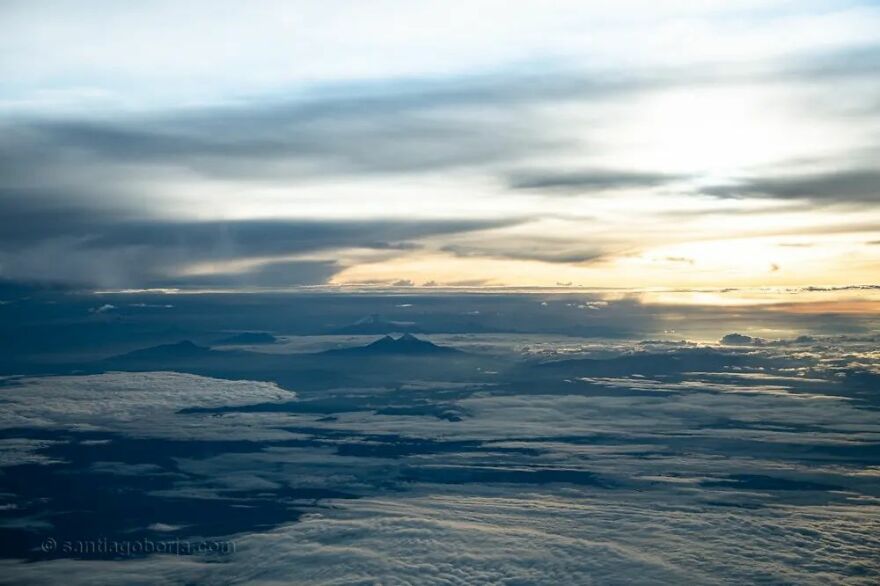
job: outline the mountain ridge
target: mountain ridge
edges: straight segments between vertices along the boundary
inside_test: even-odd
[[[410,333],[405,333],[396,339],[390,335],[386,335],[366,345],[328,350],[320,353],[326,355],[419,355],[460,354],[461,351],[450,347],[437,345],[429,341],[418,338]]]

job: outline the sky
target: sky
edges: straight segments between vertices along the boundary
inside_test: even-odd
[[[590,1],[326,2],[31,2],[4,0],[0,10],[0,279],[101,290],[149,289],[224,290],[313,287],[497,287],[602,288],[651,292],[657,299],[676,290],[703,302],[734,302],[804,291],[847,303],[880,298],[870,285],[880,282],[880,6],[875,2],[821,1]]]

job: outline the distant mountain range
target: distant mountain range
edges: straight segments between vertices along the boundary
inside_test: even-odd
[[[395,339],[389,334],[365,346],[352,347],[330,350],[320,353],[326,355],[356,355],[360,356],[379,355],[413,355],[417,356],[447,354],[457,354],[462,352],[451,347],[439,346],[429,341],[420,339],[411,334],[407,333]]]
[[[150,347],[107,358],[103,362],[122,366],[131,365],[154,364],[159,367],[164,364],[174,364],[183,361],[201,361],[219,359],[227,365],[232,358],[238,361],[260,360],[264,362],[273,360],[286,362],[321,357],[396,356],[417,356],[463,354],[462,352],[450,347],[440,346],[407,333],[397,338],[387,335],[367,345],[328,350],[314,354],[269,355],[238,350],[217,350],[198,345],[189,340]],[[255,338],[240,338],[235,339],[257,339]]]
[[[166,344],[145,348],[108,358],[104,362],[139,362],[176,360],[202,358],[223,353],[196,344],[188,340]]]

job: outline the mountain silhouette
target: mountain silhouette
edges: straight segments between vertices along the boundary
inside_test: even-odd
[[[185,340],[180,342],[160,345],[137,350],[108,358],[104,362],[129,362],[152,361],[162,361],[201,358],[221,353],[214,351],[209,348],[197,345],[191,341]]]
[[[389,335],[383,337],[365,346],[344,348],[325,351],[321,354],[340,355],[360,355],[364,356],[377,355],[405,355],[418,356],[431,355],[454,354],[461,352],[453,348],[437,345],[429,341],[420,339],[407,332],[396,339]]]

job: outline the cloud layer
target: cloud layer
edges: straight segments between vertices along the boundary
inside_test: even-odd
[[[235,552],[225,556],[151,556],[147,558],[3,560],[4,574],[19,583],[42,583],[63,572],[73,584],[95,580],[223,583],[233,580],[262,584],[283,582],[358,583],[372,580],[432,583],[589,583],[726,582],[871,583],[880,572],[876,557],[879,516],[876,397],[862,392],[861,377],[876,370],[872,341],[853,337],[813,337],[759,345],[728,347],[661,341],[548,345],[557,354],[529,351],[487,379],[472,367],[420,368],[404,385],[304,391],[294,396],[269,383],[228,381],[171,373],[121,373],[11,380],[2,389],[7,405],[1,427],[16,438],[14,473],[89,465],[81,474],[101,475],[102,484],[152,482],[149,527],[127,527],[125,535],[204,536],[207,525],[188,528],[173,503],[186,502],[188,511],[204,506],[247,506],[249,517],[260,518],[269,503],[285,505],[265,527],[244,525],[213,537],[234,540]],[[474,336],[461,349],[493,348],[478,359],[495,365],[531,337]],[[21,523],[32,505],[24,492],[13,497],[12,517]],[[44,523],[28,530],[40,535],[63,530]],[[53,432],[57,441],[27,439]],[[283,520],[291,509],[298,511],[296,523]],[[49,511],[45,517],[60,525],[62,518]],[[400,362],[389,378],[407,372]],[[364,368],[350,361],[349,372]]]

